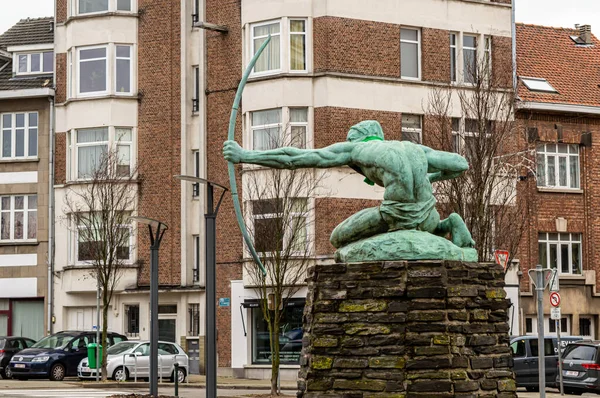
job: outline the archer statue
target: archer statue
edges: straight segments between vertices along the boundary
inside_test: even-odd
[[[455,212],[442,221],[435,207],[436,202],[432,189],[432,182],[456,178],[468,169],[467,160],[459,154],[434,150],[425,146],[406,141],[385,141],[383,131],[378,121],[362,121],[349,129],[346,142],[337,143],[321,149],[301,149],[293,147],[286,147],[263,151],[245,150],[233,141],[225,141],[223,151],[225,159],[233,163],[247,163],[280,169],[349,167],[366,177],[364,181],[371,185],[376,184],[385,188],[384,199],[379,206],[362,210],[346,219],[334,229],[330,238],[331,243],[337,250],[377,237],[367,251],[379,251],[382,245],[394,246],[387,253],[398,251],[397,245],[407,245],[406,241],[414,238],[415,234],[398,236],[391,245],[387,236],[398,231],[419,231],[443,237],[449,235],[455,248],[459,249],[458,255],[449,255],[445,252],[457,250],[437,241],[434,257],[474,261],[473,252],[474,242],[462,218]],[[422,236],[400,251],[411,252],[430,249],[415,247],[422,245],[431,246],[432,238]],[[417,255],[408,254],[400,259],[433,259],[431,252]],[[365,260],[375,259],[361,247],[360,257]],[[469,255],[459,254],[467,248]],[[401,258],[385,258],[391,260]]]

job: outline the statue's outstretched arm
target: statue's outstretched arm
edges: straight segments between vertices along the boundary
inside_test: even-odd
[[[351,160],[351,154],[354,144],[350,143],[337,143],[325,148],[312,150],[310,149],[301,149],[293,147],[286,147],[262,151],[246,150],[242,148],[236,143],[232,141],[226,141],[224,145],[224,155],[227,160],[236,163],[246,163],[255,164],[268,167],[288,169],[307,168],[326,168],[343,166],[349,164]]]
[[[468,163],[464,157],[457,153],[434,150],[425,146],[421,146],[426,155],[428,163],[428,179],[432,182],[450,179],[458,177],[469,168]]]

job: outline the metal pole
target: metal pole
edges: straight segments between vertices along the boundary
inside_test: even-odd
[[[100,351],[99,347],[101,343],[100,340],[100,299],[101,293],[99,277],[97,275],[97,302],[96,333],[96,349],[95,353],[96,361],[96,382],[100,381],[99,380],[100,366],[100,354],[99,356]]]
[[[151,261],[150,302],[150,310],[151,314],[150,321],[150,394],[153,397],[158,397],[158,314],[158,250],[160,227],[159,227],[156,233],[156,242],[151,247]]]
[[[174,376],[175,374],[174,381],[174,395],[175,397],[179,397],[178,391],[179,391],[178,385],[179,365],[176,358],[176,360],[174,364]]]
[[[559,379],[560,395],[564,395],[563,377],[562,366],[561,339],[561,324],[560,320],[555,320],[556,324],[557,335],[558,355]]]
[[[539,390],[540,398],[545,398],[545,371],[544,338],[544,324],[543,301],[544,283],[542,266],[538,264],[536,267],[536,273],[537,281],[536,285],[537,303],[538,337],[538,362],[539,384]]]
[[[213,208],[213,186],[209,183],[207,186],[207,212],[205,215],[206,233],[205,237],[206,241],[206,288],[205,292],[206,296],[206,316],[205,320],[206,324],[205,347],[206,383],[206,398],[216,398],[217,390],[217,370],[216,311],[216,215]]]

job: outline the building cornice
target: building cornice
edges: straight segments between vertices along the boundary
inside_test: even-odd
[[[53,88],[34,88],[32,89],[6,90],[0,90],[0,99],[16,99],[23,98],[46,97],[53,97],[55,93]]]
[[[555,112],[574,113],[583,114],[600,115],[600,106],[579,105],[571,104],[558,103],[554,103],[534,102],[525,101],[521,102],[517,102],[516,106],[517,110],[529,110],[551,112]]]

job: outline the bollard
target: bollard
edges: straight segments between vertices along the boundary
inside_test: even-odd
[[[175,391],[174,393],[175,397],[178,397],[178,389],[179,385],[178,378],[178,373],[179,365],[176,361],[174,364],[174,385]]]

